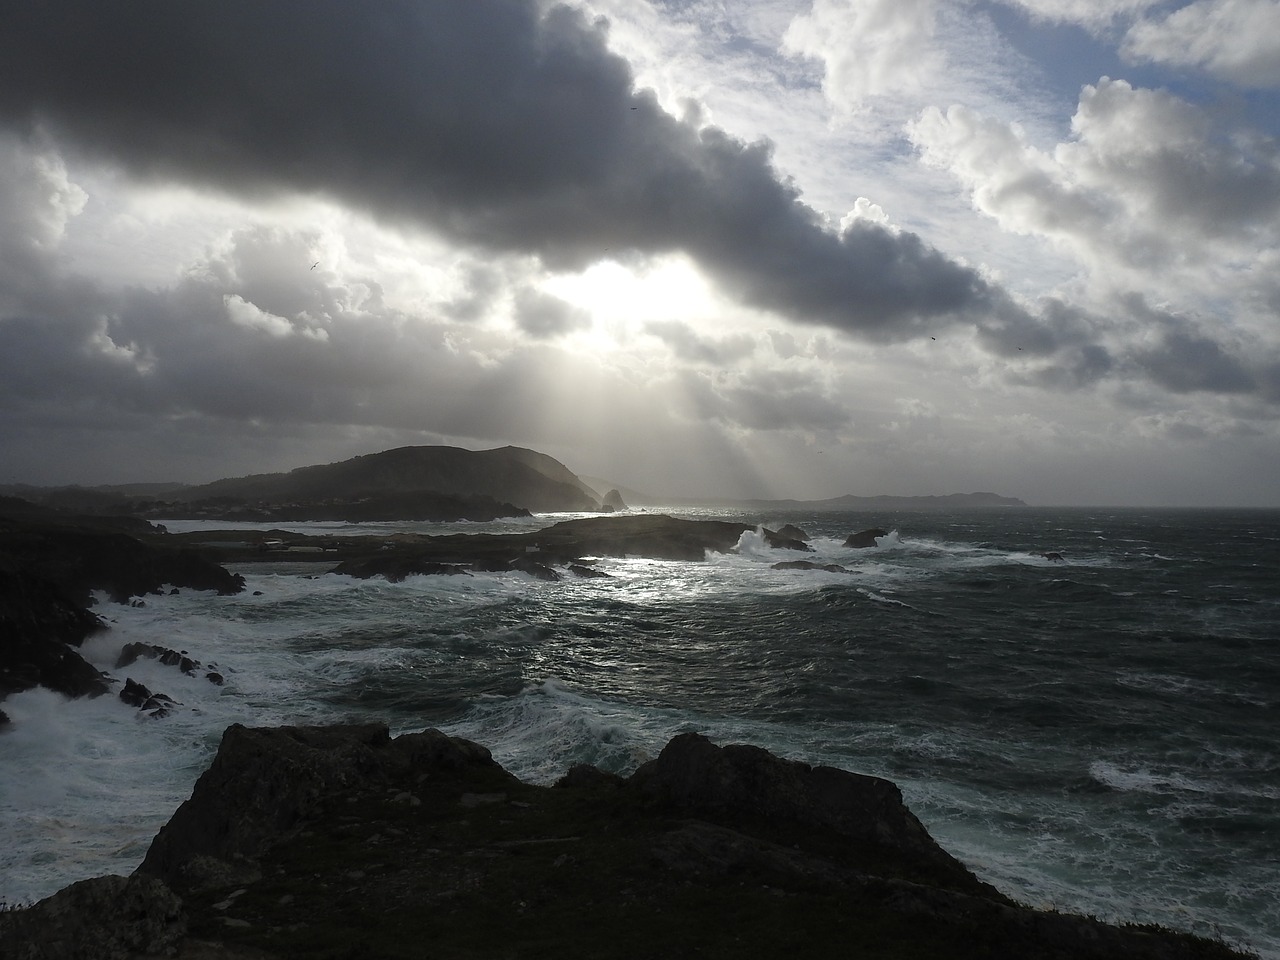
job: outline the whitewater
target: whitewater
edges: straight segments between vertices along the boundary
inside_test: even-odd
[[[3,707],[14,723],[0,738],[0,897],[10,905],[38,899],[78,879],[135,869],[157,830],[188,795],[229,724],[266,725],[381,720],[396,734],[432,727],[485,744],[505,767],[524,779],[546,784],[580,761],[628,774],[679,732],[699,731],[719,743],[750,742],[783,756],[890,778],[935,838],[981,877],[1022,902],[1123,922],[1156,923],[1219,938],[1280,959],[1280,511],[1163,511],[1032,508],[928,514],[780,512],[769,515],[671,508],[672,515],[800,526],[812,536],[810,560],[844,565],[848,573],[773,569],[798,554],[768,548],[759,532],[744,534],[736,551],[695,563],[599,557],[606,578],[546,582],[518,573],[360,580],[327,573],[324,564],[286,561],[232,566],[248,583],[236,597],[189,591],[146,598],[145,606],[98,605],[111,630],[88,639],[81,653],[117,678],[132,678],[180,702],[168,717],[151,719],[113,696],[74,702],[40,689],[9,697]],[[558,515],[482,524],[276,524],[306,533],[497,532],[538,528],[567,517]],[[221,686],[150,659],[115,669],[121,647],[135,641],[177,649],[226,678]],[[870,550],[844,548],[846,535],[873,525],[892,531]],[[236,525],[172,521],[174,532]]]

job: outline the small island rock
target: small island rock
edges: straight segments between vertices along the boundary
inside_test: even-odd
[[[877,540],[888,535],[888,531],[880,528],[869,528],[850,535],[843,545],[848,548],[869,548],[878,546]]]

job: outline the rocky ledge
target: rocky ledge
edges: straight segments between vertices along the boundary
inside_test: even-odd
[[[111,681],[75,651],[92,632],[108,628],[105,622],[86,608],[93,603],[93,591],[103,591],[112,601],[141,604],[141,596],[185,588],[231,594],[243,589],[244,579],[191,550],[169,543],[163,533],[142,520],[74,516],[9,498],[0,498],[0,699],[39,685],[72,697],[102,695],[110,690]],[[7,724],[7,716],[0,710],[0,729]]]
[[[254,729],[229,727],[214,762],[154,842],[135,875],[83,881],[27,909],[0,914],[0,955],[15,960],[146,957],[329,958],[657,957],[1100,958],[1224,958],[1240,956],[1222,944],[1157,929],[1109,926],[1090,919],[1020,907],[979,880],[934,842],[889,781],[781,759],[753,746],[717,746],[695,733],[681,735],[626,780],[589,767],[574,767],[554,788],[525,784],[502,769],[482,746],[433,731],[391,738],[383,725]]]

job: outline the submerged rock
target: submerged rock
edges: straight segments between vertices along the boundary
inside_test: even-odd
[[[778,562],[772,565],[772,569],[779,570],[818,570],[833,573],[848,574],[852,572],[841,565],[832,563],[824,564],[812,561],[798,560]]]
[[[568,571],[578,577],[588,579],[604,579],[611,578],[610,574],[582,563],[569,564]]]

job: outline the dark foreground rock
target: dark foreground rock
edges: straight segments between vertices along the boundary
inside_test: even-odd
[[[574,768],[554,787],[529,786],[506,773],[480,745],[432,731],[391,739],[382,725],[253,729],[229,727],[216,759],[151,847],[134,878],[106,878],[75,886],[30,909],[0,914],[0,956],[36,960],[156,956],[387,958],[602,957],[1149,958],[1153,960],[1239,956],[1220,944],[1163,931],[1108,926],[1091,920],[1019,907],[980,881],[933,842],[889,781],[779,759],[753,746],[718,747],[694,733],[680,736],[627,780],[589,767]]]
[[[170,956],[184,938],[187,928],[180,898],[162,882],[139,874],[132,877],[107,876],[74,883],[31,908],[0,915],[0,955],[9,960],[73,960],[122,960],[126,958]]]

